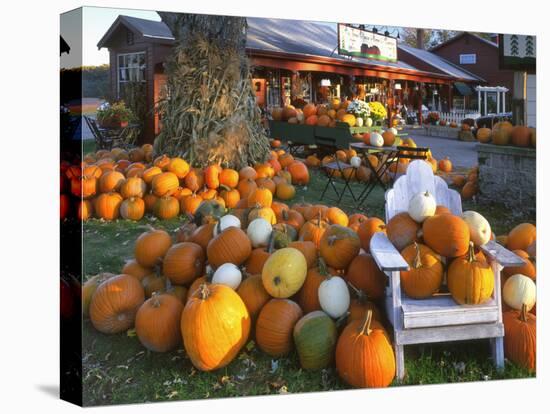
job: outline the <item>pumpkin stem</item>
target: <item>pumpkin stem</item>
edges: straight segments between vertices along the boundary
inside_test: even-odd
[[[279,276],[275,276],[273,280],[273,282],[276,286],[280,284],[281,282],[281,278]]]
[[[275,242],[275,234],[276,230],[273,230],[270,235],[269,237],[266,251],[271,254],[274,250]]]
[[[370,335],[372,331],[370,328],[372,321],[372,311],[370,308],[367,312],[365,319],[360,331],[360,335],[365,335],[369,336]]]
[[[413,264],[413,268],[416,269],[420,268],[422,265],[420,250],[419,246],[417,242],[414,242],[415,250],[416,248],[416,253]]]
[[[528,318],[527,317],[527,307],[525,303],[523,303],[521,309],[519,319],[523,322],[527,322]]]
[[[289,215],[288,210],[284,209],[282,211],[282,215],[283,221],[288,221],[289,217]]]
[[[199,288],[200,294],[201,299],[204,300],[208,298],[210,294],[210,291],[207,284],[206,283],[202,283]]]
[[[472,241],[471,240],[469,244],[468,255],[468,262],[471,263],[475,261],[475,258],[474,245]]]
[[[214,272],[213,268],[209,265],[208,265],[205,270],[205,279],[210,283],[211,283],[214,273]]]
[[[329,246],[333,246],[335,242],[338,238],[336,235],[332,235],[328,237],[328,244]]]
[[[322,276],[327,277],[329,276],[328,266],[322,257],[319,257],[318,262],[318,266],[319,272]]]
[[[152,293],[152,303],[153,307],[157,308],[160,307],[160,302],[159,298],[160,292],[156,291]]]

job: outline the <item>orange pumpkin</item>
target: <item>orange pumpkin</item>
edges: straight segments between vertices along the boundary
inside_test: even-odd
[[[511,143],[516,146],[523,147],[528,147],[530,144],[530,136],[531,132],[529,128],[525,126],[518,125],[514,127],[511,131]]]
[[[248,207],[254,207],[258,206],[265,207],[270,207],[272,203],[272,199],[273,197],[271,192],[268,188],[260,187],[250,193],[248,197]]]
[[[208,244],[213,237],[215,223],[206,223],[196,228],[191,234],[188,241],[195,243],[201,246],[204,251],[206,251]]]
[[[167,352],[177,347],[181,342],[180,322],[183,309],[183,303],[172,295],[166,294],[156,294],[143,303],[137,312],[135,320],[135,325],[136,333],[143,346],[152,351],[157,352]]]
[[[220,184],[220,175],[222,171],[221,165],[214,164],[207,167],[204,171],[204,177],[205,183],[207,187],[214,190],[218,188]]]
[[[282,202],[277,201],[273,201],[271,207],[276,216],[278,222],[282,215],[283,211],[289,211],[289,209],[288,205]]]
[[[308,167],[312,168],[316,168],[320,166],[321,162],[319,158],[315,155],[310,155],[306,157],[305,163]]]
[[[247,166],[240,169],[239,174],[239,179],[242,180],[247,179],[254,180],[257,178],[257,174],[256,170],[253,167]]]
[[[202,169],[192,168],[186,176],[184,180],[184,185],[188,188],[193,192],[196,192],[204,186],[204,174]]]
[[[139,220],[144,216],[145,210],[145,204],[142,198],[132,197],[123,201],[120,206],[120,214],[123,219],[135,220],[135,221]]]
[[[524,304],[522,310],[510,310],[503,313],[504,333],[504,353],[506,358],[523,368],[533,372],[536,368],[536,316],[527,312]]]
[[[358,235],[352,230],[348,228],[337,224],[333,224],[325,231],[320,241],[319,251],[321,255],[327,264],[327,265],[337,269],[346,269],[350,263],[357,255],[361,247],[361,243]]]
[[[351,262],[344,277],[347,281],[357,288],[365,293],[369,299],[374,300],[382,299],[384,296],[384,291],[386,283],[386,276],[378,267],[373,257],[369,254],[358,254]]]
[[[310,241],[295,241],[290,243],[289,243],[288,247],[294,248],[300,251],[304,256],[306,258],[307,268],[310,269],[317,266],[318,257],[317,253],[317,249],[314,243]]]
[[[389,220],[386,227],[386,231],[388,238],[396,248],[398,251],[402,251],[406,247],[417,241],[418,241],[418,233],[422,227],[414,220],[413,220],[407,212],[403,212],[398,214],[397,214]]]
[[[290,153],[286,153],[282,155],[281,155],[278,160],[280,164],[283,169],[287,167],[293,162],[294,162],[294,158]]]
[[[460,217],[449,214],[442,214],[430,217],[425,220],[422,227],[424,243],[429,247],[439,254],[446,257],[456,257],[465,255],[468,251],[470,236],[469,228],[465,221]]]
[[[249,178],[246,178],[241,180],[238,184],[237,189],[239,191],[241,200],[242,199],[247,199],[251,192],[255,190],[257,188],[257,184],[256,183],[253,179]]]
[[[82,221],[86,221],[87,220],[93,216],[93,205],[91,201],[89,200],[82,200],[79,202],[77,214],[78,219]]]
[[[262,279],[260,274],[254,274],[245,278],[240,284],[237,290],[237,292],[243,301],[247,309],[251,319],[254,321],[257,317],[263,307],[271,298],[270,296],[263,286]]]
[[[449,157],[445,157],[445,158],[440,160],[438,164],[439,169],[444,172],[446,173],[450,173],[452,170],[452,163]]]
[[[281,214],[277,215],[277,223],[286,224],[290,225],[294,228],[299,232],[303,225],[305,221],[302,215],[297,211],[293,209],[285,209],[287,210],[282,210]]]
[[[194,215],[196,211],[202,202],[203,201],[202,197],[196,194],[192,194],[192,195],[184,197],[180,200],[180,210],[192,215]]]
[[[306,165],[300,161],[294,161],[286,167],[290,173],[292,177],[292,184],[303,185],[307,185],[309,182],[309,172]]]
[[[143,279],[145,277],[152,273],[153,273],[153,269],[141,266],[135,259],[131,259],[126,262],[121,271],[121,274],[127,274],[133,276],[141,282]]]
[[[536,228],[534,224],[528,223],[521,223],[515,227],[509,232],[507,240],[506,247],[510,250],[527,250],[532,243],[536,241]]]
[[[166,168],[167,171],[175,174],[179,180],[186,178],[184,177],[189,173],[190,167],[188,163],[183,159],[178,157],[171,158]]]
[[[338,340],[336,348],[336,369],[340,377],[347,383],[355,387],[362,388],[370,387],[374,388],[381,387],[386,387],[391,384],[395,376],[395,358],[391,344],[384,329],[372,320],[372,311],[368,310],[365,320],[353,320],[345,327]]]
[[[368,219],[369,218],[365,215],[360,213],[356,213],[349,216],[348,225],[353,231],[357,232],[360,225]]]
[[[154,176],[152,182],[152,192],[158,197],[167,196],[172,195],[176,191],[179,186],[179,181],[177,177],[174,173],[170,172],[165,172]]]
[[[146,193],[143,199],[145,204],[145,212],[152,213],[154,209],[154,207],[159,197],[158,197],[151,193]]]
[[[208,243],[207,250],[208,263],[215,268],[216,268],[225,263],[232,263],[238,266],[244,263],[251,254],[252,248],[250,240],[244,231],[239,228],[233,227],[228,227]]]
[[[276,197],[282,200],[288,200],[293,199],[296,193],[296,190],[294,186],[285,182],[282,182],[277,185],[276,190]]]
[[[120,207],[122,203],[123,199],[119,194],[114,192],[100,194],[95,200],[94,203],[94,210],[97,217],[106,220],[113,220],[119,218]]]
[[[525,264],[521,266],[514,266],[504,267],[502,271],[502,276],[501,281],[503,285],[507,278],[515,274],[521,274],[526,276],[536,281],[536,267],[532,259],[526,251],[517,249],[512,251],[524,260]]]
[[[473,243],[470,243],[466,255],[457,258],[452,261],[447,271],[447,282],[448,288],[454,300],[460,304],[480,304],[485,302],[491,297],[494,287],[494,276],[492,268],[482,253],[475,254]]]
[[[205,259],[205,253],[201,246],[192,242],[175,243],[166,253],[163,260],[163,273],[173,284],[185,285],[190,283],[204,273]]]
[[[134,253],[136,261],[142,266],[147,268],[151,268],[160,263],[160,261],[164,256],[170,247],[172,243],[171,237],[166,231],[152,228],[150,230],[141,234],[135,242]]]
[[[164,154],[154,159],[153,164],[155,166],[159,168],[163,171],[167,171],[166,170],[170,162],[170,157],[169,157],[165,154]]]
[[[231,190],[223,190],[220,194],[221,197],[224,201],[226,207],[229,208],[235,208],[241,197],[239,191],[235,189]]]
[[[125,199],[132,197],[136,197],[143,198],[146,191],[146,183],[140,178],[136,177],[132,177],[126,179],[122,184],[120,188],[120,192],[121,196]]]
[[[271,192],[272,196],[276,191],[276,185],[275,181],[270,178],[267,177],[257,178],[256,181],[257,187],[263,187],[267,189]]]
[[[326,276],[322,275],[317,267],[309,268],[304,283],[298,292],[296,296],[297,301],[304,313],[307,314],[316,310],[321,310],[318,293],[320,284],[326,280]]]
[[[303,314],[298,304],[288,299],[271,299],[260,311],[256,324],[256,341],[261,350],[273,357],[278,357],[283,356],[289,353],[293,346],[293,342],[292,335],[294,326]]]
[[[118,191],[125,180],[125,178],[123,174],[117,171],[108,171],[104,172],[99,180],[99,191],[102,193],[106,193],[114,191]]]
[[[196,291],[192,293],[183,311],[181,319],[181,331],[186,352],[195,367],[203,371],[211,371],[224,367],[232,361],[247,342],[250,331],[250,316],[244,303],[238,294],[228,286],[220,284],[202,284]]]
[[[271,253],[263,248],[257,248],[252,250],[252,251],[245,263],[245,268],[247,273],[252,274],[261,274],[263,266],[269,257]]]
[[[256,179],[259,178],[270,178],[274,176],[275,172],[273,168],[270,164],[266,163],[267,164],[260,164],[255,167],[256,172],[257,176]]]
[[[144,290],[140,282],[132,276],[128,275],[117,275],[106,280],[98,286],[92,297],[89,310],[90,318],[93,325],[99,332],[110,334],[123,332],[134,326],[135,317],[139,308],[145,300]]]
[[[375,232],[382,232],[386,233],[386,227],[384,222],[380,219],[376,217],[370,217],[359,226],[357,232],[361,242],[361,246],[366,252],[370,252],[370,241]]]
[[[438,291],[442,282],[443,276],[443,265],[439,256],[428,247],[424,245],[415,242],[402,250],[402,256],[409,265],[410,269],[407,271],[401,271],[400,274],[401,285],[405,293],[410,297],[416,299],[420,299],[429,297]]]
[[[326,230],[328,229],[329,225],[326,221],[321,220],[321,214],[319,214],[317,218],[306,222],[301,228],[299,234],[300,240],[305,241],[310,241],[314,243],[317,249],[320,247],[321,240]]]

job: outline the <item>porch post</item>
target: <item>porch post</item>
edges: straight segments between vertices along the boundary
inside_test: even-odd
[[[506,93],[504,90],[502,93],[502,100],[503,112],[506,112],[506,104],[505,106],[506,100]]]
[[[480,114],[481,116],[481,92],[478,88],[477,93],[478,91],[478,111]]]
[[[487,104],[487,91],[484,91],[484,111],[483,115],[488,115]]]
[[[418,84],[418,93],[417,97],[418,101],[418,122],[420,126],[421,126],[423,122],[422,115],[422,94],[423,84],[424,83],[420,82]]]
[[[503,111],[500,110],[500,91],[497,91],[497,95],[496,93],[497,99],[497,114],[499,114]]]

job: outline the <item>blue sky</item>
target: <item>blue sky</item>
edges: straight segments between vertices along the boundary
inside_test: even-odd
[[[107,49],[98,50],[97,43],[120,14],[151,20],[160,21],[160,17],[155,11],[124,9],[93,7],[85,7],[61,15],[61,33],[71,48],[71,53],[61,55],[61,68],[67,68],[80,66],[80,56],[82,56],[82,65],[97,65],[109,63],[109,57]],[[83,50],[81,55],[78,45],[80,37],[79,27],[82,20],[82,42]]]

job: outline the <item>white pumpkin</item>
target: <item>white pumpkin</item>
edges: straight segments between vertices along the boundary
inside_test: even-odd
[[[356,119],[355,126],[358,127],[362,127],[364,125],[364,121],[363,118],[357,117]]]
[[[351,166],[355,168],[359,168],[361,165],[361,158],[357,156],[352,156],[350,160],[350,162]]]
[[[393,136],[397,136],[398,132],[396,128],[392,127],[393,128],[390,128],[387,130],[391,132],[395,135]]]
[[[214,236],[216,236],[220,233],[227,228],[232,227],[242,228],[241,227],[241,223],[239,218],[233,215],[229,215],[222,216],[219,221],[214,228]]]
[[[412,219],[421,224],[425,219],[434,215],[437,207],[435,199],[432,194],[427,191],[418,193],[410,199],[408,208],[408,212]]]
[[[384,140],[381,134],[377,132],[372,132],[370,138],[370,143],[372,146],[381,147],[384,145]]]
[[[536,302],[536,286],[532,279],[522,274],[515,274],[508,278],[504,284],[502,294],[503,292],[503,299],[506,304],[514,309],[521,310],[523,304],[525,304],[528,311],[532,309]]]
[[[305,117],[303,113],[303,112],[299,111],[301,112],[297,112],[296,117],[299,123],[303,123],[305,121]]]
[[[231,263],[225,263],[217,268],[213,275],[212,279],[212,283],[217,284],[221,284],[226,285],[230,287],[235,290],[238,288],[242,280],[242,274],[239,268],[235,264]]]
[[[372,118],[368,117],[365,120],[365,126],[370,127],[373,125],[373,121]]]
[[[345,280],[338,276],[332,276],[321,283],[318,290],[318,296],[321,309],[334,319],[336,319],[344,315],[348,310],[350,303],[350,294]]]
[[[462,218],[468,225],[470,232],[470,237],[472,242],[477,246],[482,246],[486,244],[491,238],[492,233],[490,225],[488,221],[480,214],[474,211],[467,211],[463,213]]]
[[[262,218],[256,218],[249,224],[247,230],[247,234],[254,248],[258,247],[267,246],[269,242],[270,236],[273,230],[272,226],[266,219]]]

